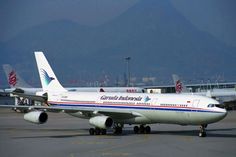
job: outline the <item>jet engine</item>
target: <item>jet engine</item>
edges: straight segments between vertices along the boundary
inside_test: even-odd
[[[36,124],[42,124],[46,122],[48,118],[48,116],[46,112],[40,111],[32,111],[30,112],[25,114],[24,117],[25,120]]]
[[[113,125],[113,121],[112,118],[111,118],[107,116],[96,116],[91,118],[90,117],[89,122],[90,124],[95,126],[96,127],[103,129],[109,128]]]

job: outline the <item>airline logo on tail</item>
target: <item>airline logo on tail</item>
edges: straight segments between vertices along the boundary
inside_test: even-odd
[[[177,80],[176,83],[176,88],[175,86],[176,92],[177,93],[181,93],[183,88],[182,84],[180,80]]]
[[[49,76],[47,72],[43,69],[40,69],[41,73],[42,77],[43,75],[44,83],[45,85],[49,85],[52,80],[55,80],[55,78]]]
[[[11,71],[8,76],[8,81],[9,85],[14,86],[17,84],[17,79],[15,71]]]

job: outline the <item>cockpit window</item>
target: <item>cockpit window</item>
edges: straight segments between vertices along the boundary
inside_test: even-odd
[[[215,104],[209,104],[210,105],[206,106],[210,108],[215,107]]]
[[[216,107],[221,108],[225,108],[224,104],[210,104],[206,107],[211,108]]]
[[[225,106],[224,104],[216,104],[215,106],[219,108],[223,108],[224,110]]]

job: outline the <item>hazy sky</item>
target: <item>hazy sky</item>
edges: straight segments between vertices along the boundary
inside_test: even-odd
[[[39,0],[0,0],[0,19],[1,23],[0,36],[0,41],[6,41],[14,37],[18,33],[26,29],[46,22],[64,19],[70,20],[85,25],[93,26],[100,25],[116,17],[140,1],[141,0]],[[170,0],[174,7],[180,12],[193,24],[199,29],[210,33],[222,41],[232,46],[236,46],[236,10],[236,0],[195,0],[191,1],[187,0]]]
[[[234,0],[171,0],[172,3],[176,8],[178,10],[193,24],[198,28],[201,30],[206,31],[217,37],[219,39],[223,41],[232,46],[232,45],[236,47],[236,1]]]
[[[99,26],[114,19],[138,3],[142,0],[39,0],[0,0],[0,42],[7,42],[12,39],[13,39],[20,33],[32,27],[47,23],[47,22],[61,20],[67,20],[75,22],[79,24],[94,27]],[[174,8],[199,30],[207,32],[214,36],[219,40],[231,46],[236,47],[236,1],[234,0],[161,0],[164,1],[169,1]],[[155,3],[156,6],[159,3]]]

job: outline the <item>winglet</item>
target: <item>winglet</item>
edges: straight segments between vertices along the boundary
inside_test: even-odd
[[[42,85],[43,91],[60,91],[58,92],[66,91],[66,89],[64,89],[58,80],[52,69],[43,53],[44,52],[35,52],[35,56],[37,64],[39,74],[41,83]]]

